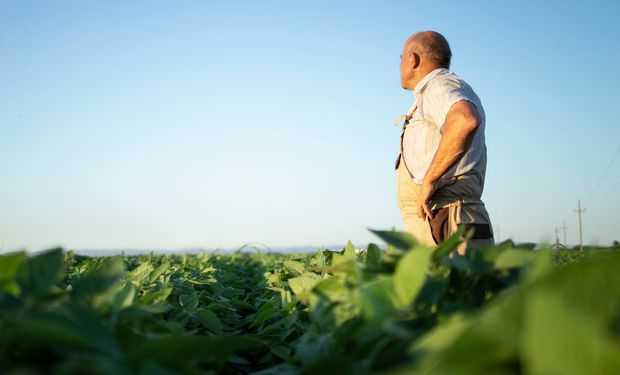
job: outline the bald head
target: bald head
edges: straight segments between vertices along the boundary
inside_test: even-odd
[[[407,50],[421,55],[427,62],[438,68],[449,68],[452,55],[448,42],[442,34],[432,31],[424,31],[413,34],[408,40],[406,46]]]

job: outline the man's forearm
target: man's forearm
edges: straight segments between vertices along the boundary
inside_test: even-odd
[[[455,165],[466,152],[471,144],[474,135],[478,127],[479,122],[477,117],[473,111],[473,104],[462,101],[455,104],[453,109],[448,113],[446,121],[443,128],[443,133],[439,145],[424,179],[426,183],[434,184],[451,168]]]

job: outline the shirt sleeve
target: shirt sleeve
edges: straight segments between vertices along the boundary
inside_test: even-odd
[[[454,104],[462,100],[466,100],[475,105],[474,97],[463,83],[453,80],[441,79],[429,82],[425,95],[424,110],[424,115],[437,126],[438,130],[442,130],[446,120],[447,113]]]

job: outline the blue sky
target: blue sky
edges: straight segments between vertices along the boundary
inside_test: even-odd
[[[554,241],[554,228],[566,221],[568,243],[578,242],[577,199],[584,205],[584,241],[603,245],[620,238],[617,221],[620,208],[620,157],[614,158],[619,148],[620,130],[617,118],[620,56],[619,3],[590,1],[468,2],[348,2],[104,1],[2,1],[0,9],[0,252],[19,249],[38,250],[59,245],[68,248],[134,248],[233,247],[256,241],[273,247],[339,244],[351,240],[360,247],[377,240],[367,229],[403,228],[395,197],[394,160],[398,152],[400,128],[391,126],[393,119],[407,110],[414,96],[400,88],[399,57],[405,39],[417,30],[433,29],[445,34],[453,50],[452,70],[471,84],[481,98],[487,115],[488,169],[484,197],[500,241],[509,237],[519,241]]]

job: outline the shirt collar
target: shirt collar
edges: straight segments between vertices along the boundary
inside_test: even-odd
[[[434,70],[429,73],[417,84],[413,90],[413,92],[416,96],[416,97],[423,91],[430,80],[438,76],[446,73],[450,71],[449,70],[445,68],[439,68]]]

